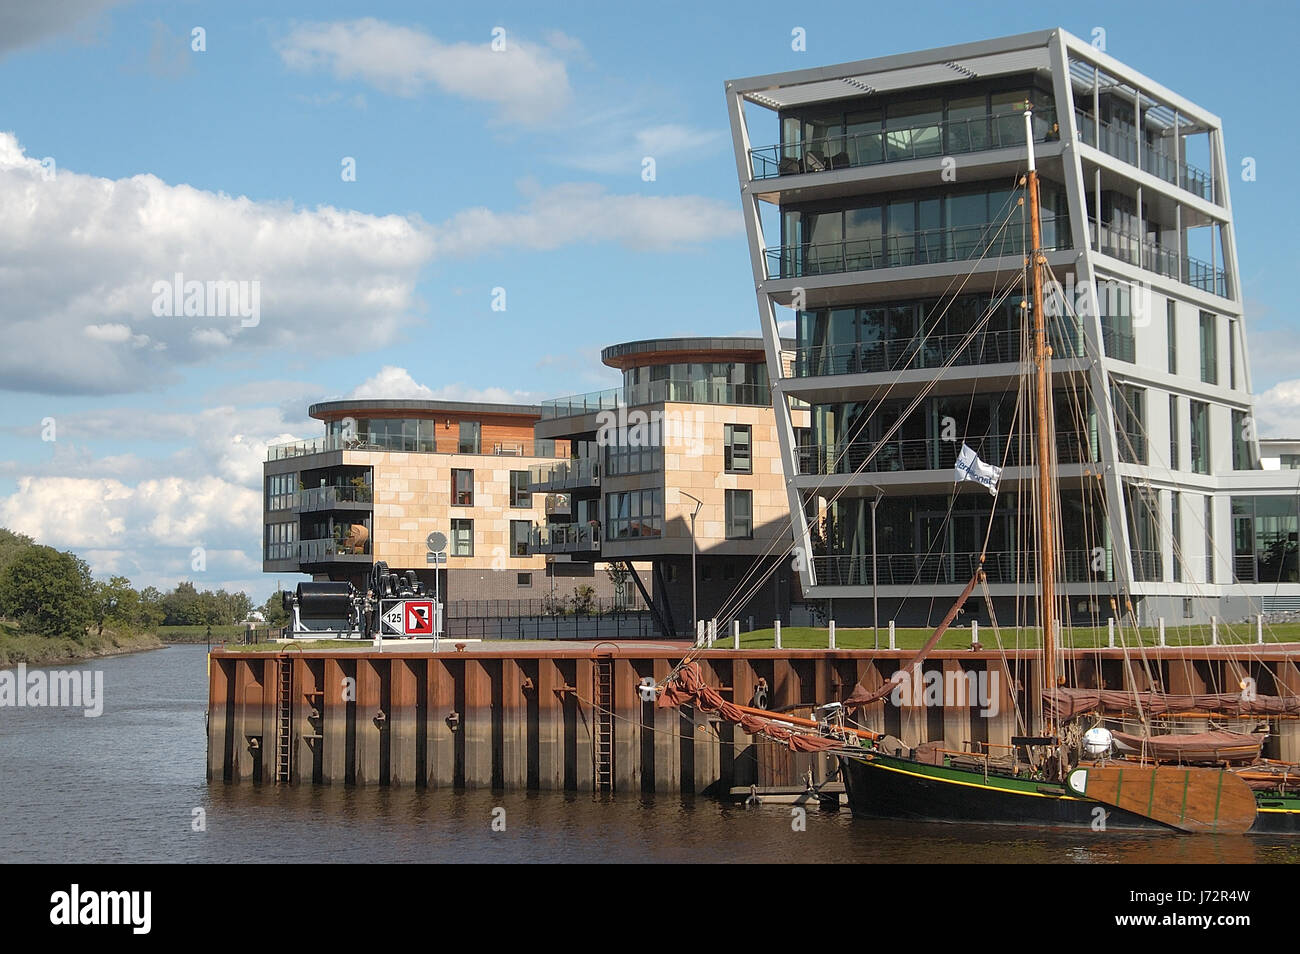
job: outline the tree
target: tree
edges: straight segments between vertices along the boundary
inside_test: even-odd
[[[165,611],[162,604],[165,596],[153,586],[147,586],[139,594],[137,624],[146,629],[153,629],[162,624],[165,618]]]
[[[98,631],[101,635],[105,621],[127,626],[139,625],[141,612],[140,596],[132,587],[129,579],[123,576],[113,576],[106,582],[95,582],[94,587],[95,614]]]
[[[96,614],[93,589],[85,563],[69,553],[62,553],[46,546],[31,545],[22,549],[0,575],[0,605],[5,613],[17,619],[27,628],[40,635],[83,637]]]
[[[289,615],[283,604],[283,590],[276,590],[261,607],[261,611],[268,625],[274,627],[280,627],[286,625],[289,620]]]
[[[0,528],[0,574],[13,560],[21,551],[30,546],[34,545],[34,540],[26,535],[14,532],[4,528]]]
[[[203,608],[200,604],[200,596],[193,584],[187,581],[183,581],[161,599],[161,607],[164,613],[163,623],[168,626],[181,625],[200,625],[204,623]]]

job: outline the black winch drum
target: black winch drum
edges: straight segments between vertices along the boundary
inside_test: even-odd
[[[301,619],[346,619],[351,615],[353,603],[352,594],[352,584],[345,582],[315,582],[311,583],[298,583],[297,588],[297,597]]]

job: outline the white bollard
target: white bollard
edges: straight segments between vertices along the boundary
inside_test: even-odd
[[[740,620],[733,620],[733,649],[739,650],[740,646]]]
[[[713,647],[716,641],[717,634],[716,629],[716,619],[711,619],[708,621],[707,640],[707,645],[711,648]]]
[[[977,620],[972,620],[971,625],[971,645],[973,649],[978,643],[978,633],[979,625]]]
[[[895,640],[895,621],[890,619],[888,627],[888,641],[889,649],[892,650],[896,649]]]
[[[1263,631],[1263,621],[1262,614],[1257,615],[1257,644],[1263,644],[1264,640]]]
[[[1158,640],[1159,646],[1163,647],[1166,646],[1165,621],[1163,617],[1159,617],[1158,620]]]
[[[1211,645],[1218,645],[1218,640],[1217,617],[1212,615],[1211,620]]]
[[[1113,649],[1115,646],[1115,621],[1113,617],[1109,617],[1108,620],[1108,647]]]
[[[695,645],[698,647],[703,646],[705,641],[705,620],[698,620],[695,641]]]
[[[835,636],[835,624],[834,620],[830,620],[828,624],[828,648],[833,651],[836,647]]]
[[[781,643],[781,621],[778,619],[774,621],[774,648],[778,649],[782,648]]]

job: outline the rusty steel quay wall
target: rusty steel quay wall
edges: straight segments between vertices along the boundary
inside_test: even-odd
[[[636,686],[645,677],[662,680],[685,651],[676,647],[618,648],[454,652],[297,650],[283,654],[218,651],[211,653],[207,767],[209,781],[302,783],[588,791],[599,790],[727,794],[732,787],[800,784],[809,771],[818,783],[833,773],[833,761],[820,754],[800,754],[689,707],[662,710],[640,700]],[[886,683],[911,651],[711,649],[699,657],[705,680],[737,703],[750,704],[761,684],[768,688],[767,707],[775,710],[844,699],[859,680],[870,689]],[[1013,698],[1026,707],[1037,679],[1032,653],[938,651],[923,665],[926,671],[982,673],[998,693],[995,715],[981,715],[980,703],[944,706],[874,704],[858,717],[867,727],[896,735],[909,745],[935,740],[958,752],[980,741],[1002,746],[1024,730],[1016,725]],[[1300,646],[1146,649],[1147,660],[1165,692],[1232,691],[1246,675],[1254,677],[1260,694],[1300,693]],[[1142,661],[1125,661],[1120,650],[1076,651],[1069,663],[1072,685],[1151,689]],[[1300,727],[1295,720],[1277,720],[1265,755],[1300,761]]]

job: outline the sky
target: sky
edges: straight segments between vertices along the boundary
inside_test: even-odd
[[[278,583],[261,572],[261,468],[268,443],[322,433],[305,412],[312,401],[361,395],[525,402],[617,385],[619,377],[597,359],[603,345],[650,336],[759,333],[723,91],[726,79],[817,66],[1060,26],[1087,40],[1102,34],[1107,52],[1223,118],[1229,170],[1253,159],[1254,180],[1230,182],[1245,301],[1247,343],[1261,435],[1300,437],[1300,335],[1288,294],[1297,244],[1293,43],[1300,16],[1288,3],[1254,3],[1224,17],[1220,6],[1194,3],[987,4],[737,3],[156,3],[121,0],[0,1],[0,401],[0,524],[86,558],[98,576],[125,574],[138,586],[245,589],[259,603]],[[173,308],[178,280],[238,282],[244,310],[192,316]]]

